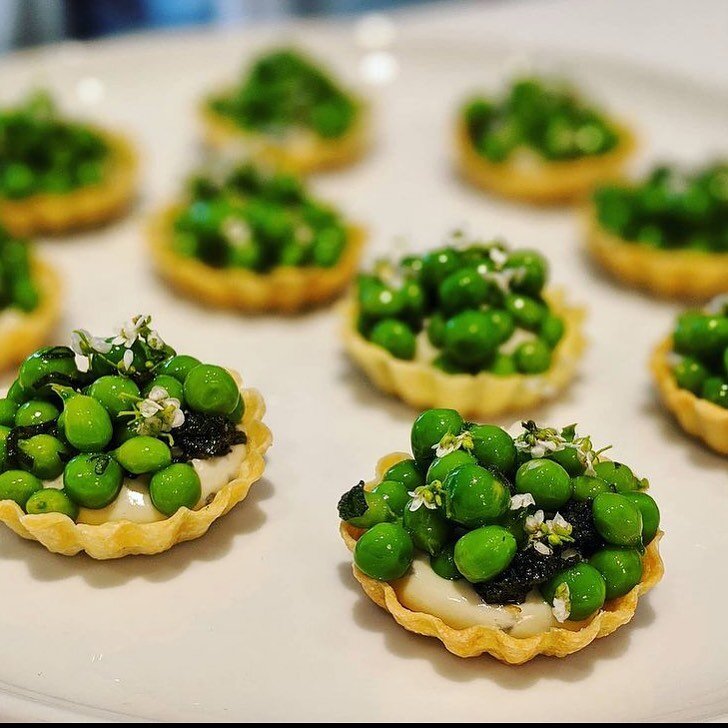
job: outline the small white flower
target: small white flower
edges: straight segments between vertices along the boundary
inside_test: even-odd
[[[121,361],[117,364],[120,371],[125,372],[129,372],[132,366],[134,358],[134,353],[131,348],[127,348],[125,351]]]
[[[314,239],[313,231],[310,226],[300,223],[294,229],[294,237],[297,243],[304,246],[310,245]]]
[[[486,265],[481,265],[477,269],[483,279],[489,282],[494,283],[499,290],[505,294],[509,293],[511,289],[511,285],[514,280],[523,275],[523,268],[514,268],[499,270],[489,270]]]
[[[430,486],[418,486],[414,491],[408,492],[408,494],[412,500],[410,502],[408,506],[409,510],[414,512],[423,506],[428,509],[433,510],[437,508],[436,498],[435,494]]]
[[[150,391],[147,398],[155,402],[160,402],[170,397],[167,390],[163,387],[156,384]]]
[[[523,494],[517,494],[512,496],[510,500],[510,510],[519,510],[527,507],[531,505],[535,505],[535,501],[531,493],[525,493]]]
[[[437,458],[441,458],[457,450],[462,449],[469,451],[473,449],[473,443],[472,434],[468,431],[464,431],[458,435],[446,434],[439,442],[432,446]]]
[[[545,518],[544,510],[538,510],[535,514],[528,516],[525,521],[524,526],[525,531],[530,534],[535,534],[541,531]]]
[[[137,422],[137,430],[139,434],[156,436],[163,433],[167,433],[183,424],[185,419],[180,400],[169,396],[168,392],[164,387],[154,386],[145,398],[137,403],[136,409],[138,413]]]
[[[543,542],[539,541],[534,541],[532,544],[533,548],[539,553],[543,555],[549,556],[553,553],[551,548]]]
[[[87,373],[90,368],[90,360],[88,357],[79,355],[77,354],[75,357],[75,365],[79,372],[83,373]]]
[[[229,216],[222,222],[221,229],[222,234],[229,243],[234,246],[246,245],[251,239],[251,232],[250,228],[245,221],[237,217]]]
[[[148,398],[141,401],[138,406],[139,411],[142,416],[147,419],[153,417],[163,409],[161,404]]]
[[[72,331],[71,338],[71,348],[76,354],[85,356],[93,352],[105,354],[111,350],[113,344],[100,337],[92,336],[87,330],[82,329]]]
[[[147,326],[152,317],[145,315],[138,315],[127,321],[120,327],[116,336],[111,343],[115,346],[124,346],[130,349],[139,337],[141,330]]]
[[[557,587],[552,604],[552,612],[555,618],[559,623],[563,623],[569,619],[571,611],[571,606],[570,591],[568,585],[564,582]]]
[[[551,521],[547,521],[547,525],[550,524],[550,528],[554,529],[571,530],[572,526],[561,514],[557,512],[554,517]]]
[[[502,268],[507,261],[508,255],[506,251],[498,245],[495,245],[488,249],[488,254],[491,260],[496,266],[498,268]]]
[[[146,339],[147,343],[152,349],[156,350],[160,350],[164,348],[165,343],[159,334],[156,330],[150,330],[148,334]]]

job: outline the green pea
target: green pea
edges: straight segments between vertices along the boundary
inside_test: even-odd
[[[8,397],[0,399],[0,426],[12,427],[15,423],[15,415],[19,407],[19,403]]]
[[[132,380],[120,375],[105,375],[95,380],[88,389],[88,395],[99,401],[113,419],[118,418],[122,412],[130,411],[135,401],[140,395],[140,391],[138,387]]]
[[[639,490],[640,486],[640,482],[635,476],[632,470],[628,466],[614,461],[603,461],[596,464],[594,468],[596,475],[604,480],[620,493],[631,491]]]
[[[597,569],[603,577],[606,587],[606,600],[610,600],[627,594],[641,581],[643,572],[642,558],[640,552],[636,549],[613,547],[607,547],[594,554],[589,561],[590,565]]]
[[[346,233],[341,227],[327,227],[320,231],[315,238],[312,247],[312,256],[314,264],[321,267],[330,268],[338,262],[346,245]]]
[[[27,439],[19,441],[19,447],[24,456],[29,460],[30,464],[27,468],[32,474],[43,480],[52,480],[61,475],[65,466],[65,456],[67,452],[65,445],[55,437],[48,434],[38,434]]]
[[[105,507],[115,500],[118,495],[122,485],[124,476],[121,467],[110,455],[103,453],[83,453],[69,460],[66,466],[63,475],[64,488],[69,497],[79,506],[91,509],[100,509]]]
[[[7,439],[11,431],[11,428],[6,426],[0,425],[0,472],[5,469],[7,462]]]
[[[437,553],[442,549],[449,539],[451,534],[451,526],[439,509],[432,509],[422,506],[413,511],[408,505],[403,512],[403,525],[410,534],[413,542],[416,547],[431,554]]]
[[[716,316],[693,312],[688,312],[679,317],[677,326],[673,335],[674,347],[676,352],[688,355],[694,355],[700,358],[705,357],[716,357],[722,354],[728,344],[728,316]]]
[[[148,396],[149,392],[155,387],[161,387],[167,392],[169,397],[175,398],[179,400],[181,404],[184,404],[184,388],[182,383],[172,376],[162,374],[157,376],[146,385],[142,392],[143,396]]]
[[[155,508],[166,516],[171,516],[181,508],[194,509],[201,497],[201,485],[199,476],[192,465],[184,463],[176,463],[168,466],[154,474],[150,480],[149,489],[152,502]]]
[[[454,581],[462,579],[462,575],[459,571],[455,562],[454,551],[455,543],[449,543],[436,555],[430,556],[430,564],[433,571],[439,576],[444,579]]]
[[[690,357],[685,357],[673,368],[673,373],[678,387],[692,392],[697,395],[701,394],[704,382],[710,375],[709,371],[701,362],[694,358]]]
[[[25,509],[28,514],[35,514],[58,513],[65,515],[74,520],[78,517],[78,507],[63,490],[52,488],[44,488],[33,493],[28,499],[26,503]]]
[[[426,331],[428,339],[432,346],[439,349],[444,345],[446,320],[443,315],[436,311],[431,317],[427,325]]]
[[[426,477],[426,482],[431,483],[436,480],[443,482],[449,473],[460,466],[466,464],[476,464],[476,458],[465,450],[456,450],[432,461],[428,469]]]
[[[407,324],[395,319],[384,319],[375,325],[370,334],[370,341],[386,350],[396,358],[404,360],[410,360],[414,358],[416,347],[416,339],[414,334]]]
[[[404,313],[410,317],[419,321],[424,315],[427,304],[427,300],[425,292],[423,288],[417,281],[406,280],[402,288],[402,292],[404,299]]]
[[[171,452],[169,446],[161,440],[151,436],[137,436],[126,441],[114,451],[114,456],[117,462],[129,473],[136,475],[156,472],[171,465]]]
[[[525,526],[526,519],[533,513],[533,509],[525,508],[520,508],[516,510],[508,510],[498,524],[510,532],[516,540],[519,549],[525,548],[528,541],[528,534],[526,533]]]
[[[76,449],[82,452],[101,452],[110,443],[113,433],[113,427],[108,413],[101,403],[92,397],[79,394],[70,388],[53,385],[55,390],[64,400],[64,409],[59,421],[59,426],[66,440]]]
[[[484,312],[467,310],[460,313],[446,322],[445,330],[443,352],[454,362],[466,367],[478,367],[484,365],[494,354],[500,341],[499,331],[489,317]]]
[[[411,565],[414,553],[413,542],[408,532],[401,525],[394,523],[380,523],[371,528],[362,535],[357,542],[354,551],[354,560],[358,569],[371,578],[382,581],[388,581],[400,578],[408,571]]]
[[[546,602],[552,605],[556,592],[563,583],[568,587],[570,606],[569,620],[580,621],[588,618],[602,608],[606,599],[606,587],[605,582],[599,571],[587,563],[580,563],[558,574],[539,588]]]
[[[460,257],[459,252],[451,248],[443,248],[429,252],[422,257],[422,268],[421,275],[422,281],[426,288],[432,291],[436,291],[442,282],[449,275],[457,270],[460,266]]]
[[[702,389],[702,398],[717,405],[728,409],[728,381],[720,377],[710,377],[705,380]]]
[[[451,472],[444,481],[443,486],[445,493],[445,509],[449,519],[468,528],[474,528],[496,522],[509,510],[510,494],[506,486],[489,471],[476,464],[466,464],[459,467]]]
[[[653,540],[659,528],[660,522],[660,512],[656,503],[652,497],[646,493],[642,492],[626,492],[621,495],[628,500],[639,509],[642,517],[642,543],[646,546]]]
[[[19,404],[21,404],[29,400],[33,396],[24,390],[18,379],[16,379],[11,385],[7,394],[7,398]]]
[[[510,269],[520,269],[520,275],[516,276],[513,282],[513,289],[531,296],[538,296],[544,287],[548,274],[548,264],[545,258],[539,253],[533,250],[521,249],[510,253],[504,267]]]
[[[512,534],[501,526],[490,525],[475,529],[465,534],[456,542],[454,550],[454,559],[458,570],[470,583],[477,583],[489,581],[502,572],[509,566],[517,551],[517,543]]]
[[[602,478],[584,475],[580,475],[572,478],[573,499],[579,501],[593,501],[595,497],[601,493],[606,493],[613,492],[613,488],[605,481]]]
[[[407,486],[400,482],[392,480],[384,480],[373,489],[372,493],[382,497],[389,509],[395,516],[402,517],[406,505],[410,498]]]
[[[518,469],[515,479],[516,491],[521,494],[530,493],[533,497],[537,507],[549,511],[556,511],[571,498],[572,490],[571,479],[566,470],[554,461],[540,458],[525,462]]]
[[[637,505],[618,493],[603,493],[596,496],[592,504],[592,512],[595,528],[604,539],[610,543],[619,546],[625,546],[638,547],[642,545],[643,522],[641,513]]]
[[[24,392],[33,395],[49,395],[52,391],[45,382],[47,378],[67,378],[78,379],[79,373],[75,364],[75,354],[69,347],[44,347],[32,354],[21,364],[18,374],[18,381]]]
[[[387,500],[384,496],[373,491],[365,491],[364,495],[367,505],[367,509],[363,515],[349,519],[349,523],[358,528],[367,529],[379,523],[394,520],[395,516],[388,505]]]
[[[478,424],[469,427],[473,442],[472,453],[480,464],[485,467],[491,467],[506,475],[510,475],[514,470],[516,459],[516,449],[513,438],[504,430],[496,425]]]
[[[565,324],[563,319],[553,314],[549,313],[544,318],[538,331],[540,339],[544,341],[547,345],[553,349],[562,339],[565,333]]]
[[[184,384],[186,378],[190,371],[201,364],[199,360],[189,355],[179,354],[169,359],[161,366],[159,370],[161,374],[172,376],[177,379],[180,383]]]
[[[60,413],[59,409],[50,402],[39,400],[31,400],[19,406],[16,413],[15,420],[15,425],[19,427],[25,427],[43,424],[57,419]]]
[[[497,352],[495,355],[488,369],[491,374],[502,377],[512,376],[513,374],[517,373],[517,369],[515,361],[512,355]]]
[[[505,308],[513,317],[517,325],[530,331],[537,331],[542,324],[547,314],[547,308],[541,303],[527,296],[516,294],[508,294],[505,299]]]
[[[359,301],[362,313],[374,319],[395,318],[401,315],[406,304],[404,296],[400,290],[392,289],[377,281],[365,285],[360,282]]]
[[[553,452],[548,455],[548,459],[552,460],[562,466],[572,478],[580,475],[585,472],[585,465],[579,457],[579,451],[573,447],[565,447],[564,449]]]
[[[463,420],[459,413],[452,409],[435,408],[422,412],[414,421],[411,433],[411,445],[413,454],[418,463],[429,463],[435,456],[434,446],[440,443],[445,435],[457,435],[463,430]]]
[[[43,486],[40,480],[29,472],[22,470],[8,470],[0,475],[0,500],[14,500],[21,508],[25,508],[27,500],[35,492],[42,489]]]
[[[447,276],[439,286],[439,297],[442,310],[447,314],[452,315],[467,309],[476,309],[487,300],[490,288],[488,283],[475,267],[458,269]]]
[[[425,485],[425,481],[421,472],[414,459],[404,459],[391,466],[383,475],[383,481],[395,481],[404,485],[408,491],[413,491],[418,487]]]
[[[499,343],[503,343],[509,340],[515,331],[515,323],[511,314],[504,310],[495,308],[491,308],[483,312],[498,332],[498,339]]]
[[[229,418],[233,423],[237,424],[241,422],[243,418],[245,411],[245,405],[243,396],[241,395],[235,409],[234,409]]]
[[[524,374],[539,374],[548,370],[551,366],[552,355],[550,347],[545,342],[537,338],[531,340],[522,342],[516,349],[513,356],[517,370]]]
[[[190,371],[185,380],[184,387],[184,398],[191,409],[202,413],[229,415],[234,411],[240,398],[239,388],[232,376],[224,368],[213,365],[201,364]]]

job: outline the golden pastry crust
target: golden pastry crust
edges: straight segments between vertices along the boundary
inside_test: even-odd
[[[123,136],[95,128],[95,132],[105,140],[110,149],[109,166],[102,183],[80,187],[65,193],[51,193],[39,194],[17,200],[0,199],[0,221],[15,236],[31,236],[37,234],[59,235],[69,231],[101,225],[119,216],[130,204],[136,191],[137,173],[137,158],[131,143]]]
[[[180,509],[173,516],[161,521],[150,523],[137,523],[124,520],[95,525],[76,523],[67,516],[56,513],[27,515],[13,500],[0,501],[0,520],[23,538],[40,541],[50,552],[71,556],[83,551],[93,558],[101,560],[118,558],[133,554],[156,554],[167,550],[177,543],[198,538],[206,533],[213,522],[223,516],[246,497],[252,484],[259,480],[265,468],[264,456],[271,443],[271,432],[262,421],[265,410],[265,403],[260,393],[254,389],[244,389],[240,386],[246,407],[242,423],[248,439],[246,453],[237,476],[219,491],[210,502],[199,510]]]
[[[476,657],[486,653],[506,663],[514,665],[522,664],[541,654],[550,656],[563,657],[583,649],[596,639],[607,636],[632,619],[635,613],[639,599],[661,580],[665,570],[658,550],[662,532],[658,533],[646,550],[643,562],[643,576],[641,582],[627,594],[609,602],[589,621],[568,624],[572,628],[552,627],[546,632],[526,638],[513,637],[504,631],[493,627],[477,626],[461,629],[452,628],[435,615],[411,611],[402,604],[391,584],[375,580],[365,575],[354,564],[353,573],[369,598],[392,615],[396,622],[409,631],[419,634],[438,638],[449,651],[460,657]],[[377,478],[364,486],[369,490],[378,483],[388,468],[409,456],[403,453],[394,453],[381,459],[376,468]],[[352,552],[361,531],[341,521],[340,532],[348,548]]]
[[[350,129],[341,137],[333,139],[322,139],[312,132],[302,131],[300,137],[278,138],[268,135],[243,129],[232,120],[213,111],[206,102],[200,108],[204,140],[212,148],[221,152],[238,149],[257,162],[303,174],[339,168],[360,160],[370,145],[370,126],[368,109],[364,103],[359,102],[357,117]]]
[[[673,348],[672,338],[667,338],[654,350],[650,364],[653,376],[662,401],[678,421],[683,430],[699,439],[715,451],[728,456],[728,410],[714,403],[698,397],[690,391],[678,387],[669,364],[669,355]]]
[[[598,183],[618,176],[636,146],[635,136],[629,129],[621,125],[617,127],[621,141],[615,148],[604,154],[563,161],[546,161],[534,155],[526,160],[516,158],[499,163],[490,162],[473,148],[465,122],[460,118],[457,124],[455,145],[457,165],[462,175],[473,185],[504,197],[539,204],[556,204],[569,202],[586,197]]]
[[[12,322],[0,329],[0,369],[6,369],[19,363],[41,346],[55,325],[60,315],[62,289],[59,277],[51,267],[36,259],[32,259],[32,276],[38,287],[39,295],[38,306],[31,312],[17,312]]]
[[[264,274],[242,269],[215,269],[198,260],[177,255],[172,248],[173,222],[182,207],[175,205],[163,211],[152,219],[149,231],[149,242],[153,259],[160,275],[181,292],[206,304],[252,312],[274,311],[292,313],[327,302],[342,292],[356,273],[365,237],[364,230],[356,226],[349,227],[347,244],[339,261],[332,268],[282,266]]]
[[[663,250],[651,248],[638,243],[628,242],[604,230],[598,223],[593,204],[588,211],[586,242],[589,252],[601,266],[622,282],[659,296],[687,300],[706,300],[714,296],[728,291],[728,253],[711,253],[692,250]]]
[[[562,290],[556,289],[547,292],[546,297],[555,314],[564,318],[566,329],[564,336],[555,349],[551,368],[542,375],[523,375],[497,376],[487,372],[475,374],[448,374],[427,363],[415,360],[409,361],[397,359],[384,349],[366,340],[357,330],[358,307],[352,295],[345,301],[343,338],[346,350],[380,390],[398,397],[419,410],[436,407],[447,407],[457,409],[465,416],[492,417],[507,411],[526,409],[552,397],[570,383],[586,343],[581,327],[586,312],[583,308],[567,305]]]

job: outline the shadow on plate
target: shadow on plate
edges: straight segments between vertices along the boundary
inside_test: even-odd
[[[81,576],[92,588],[104,589],[120,586],[138,578],[151,582],[163,582],[173,579],[194,563],[216,560],[229,552],[238,537],[257,531],[265,523],[267,516],[259,504],[273,496],[273,487],[271,482],[264,478],[253,485],[247,498],[235,507],[225,516],[213,523],[206,535],[197,539],[177,544],[168,551],[152,556],[129,556],[115,560],[97,561],[82,553],[72,558],[51,553],[38,543],[20,538],[3,526],[0,539],[3,560],[21,560],[26,562],[31,576],[41,581],[60,581]]]

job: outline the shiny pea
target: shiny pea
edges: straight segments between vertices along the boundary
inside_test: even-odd
[[[382,581],[388,581],[400,578],[408,571],[412,563],[414,552],[412,539],[407,531],[401,525],[394,523],[380,523],[371,528],[362,535],[357,542],[354,551],[354,560],[358,569],[371,578]]]
[[[544,304],[530,297],[519,294],[512,293],[507,295],[505,299],[505,308],[513,317],[517,325],[530,331],[537,331],[543,323],[548,311]]]
[[[538,458],[526,462],[519,467],[515,479],[516,491],[521,494],[530,493],[533,497],[538,507],[548,511],[556,511],[570,499],[572,492],[571,480],[566,470],[557,463],[551,460]]]
[[[516,540],[509,531],[498,525],[489,525],[471,531],[462,536],[456,543],[454,549],[454,560],[458,570],[471,583],[487,582],[502,572],[509,566],[515,555],[517,548]]]
[[[642,543],[646,546],[653,540],[657,533],[660,523],[660,512],[656,503],[652,497],[646,493],[642,492],[625,492],[622,495],[640,510],[642,518]]]
[[[426,482],[431,483],[436,480],[441,482],[444,481],[448,474],[461,465],[468,464],[476,464],[476,458],[465,450],[460,449],[454,451],[432,461],[428,469],[426,477]]]
[[[92,397],[78,393],[68,387],[59,387],[54,384],[54,388],[64,401],[63,413],[59,418],[59,426],[66,440],[76,449],[82,452],[101,452],[110,443],[113,433],[113,427],[108,413],[101,403]]]
[[[166,516],[171,516],[181,508],[193,509],[201,499],[201,484],[199,476],[194,467],[186,463],[176,463],[155,472],[150,481],[149,490],[152,502],[155,508]]]
[[[697,395],[702,392],[703,384],[710,375],[709,370],[697,359],[690,357],[684,357],[681,361],[677,363],[673,369],[673,373],[678,387],[688,390]]]
[[[122,412],[130,411],[135,401],[140,395],[139,387],[129,378],[118,375],[105,375],[95,380],[88,389],[87,394],[101,403],[112,419],[118,418]]]
[[[371,491],[365,491],[364,496],[366,501],[367,507],[366,511],[360,516],[349,519],[349,523],[357,528],[366,529],[370,528],[378,523],[395,520],[395,515],[389,507],[386,499],[382,494]]]
[[[44,347],[29,356],[21,365],[18,372],[18,381],[25,392],[36,395],[40,394],[44,396],[51,393],[49,386],[43,382],[49,377],[54,377],[78,379],[79,373],[75,364],[75,354],[69,347]]]
[[[552,460],[562,466],[572,478],[580,475],[585,472],[585,466],[579,457],[579,452],[576,448],[570,447],[565,447],[564,449],[553,452],[548,455],[548,459]]]
[[[614,545],[638,547],[642,545],[642,538],[643,522],[640,510],[632,501],[617,493],[603,493],[596,496],[592,504],[592,512],[595,528],[605,540]]]
[[[594,470],[597,476],[601,478],[611,485],[619,493],[638,490],[640,487],[640,483],[629,466],[613,461],[603,461],[598,463],[594,466]]]
[[[19,407],[19,403],[7,397],[0,399],[0,426],[12,427],[15,423],[15,415]]]
[[[636,549],[615,547],[607,547],[595,553],[589,561],[590,565],[597,569],[603,577],[606,587],[606,599],[610,600],[624,595],[631,591],[642,579],[643,569],[641,553]]]
[[[171,452],[169,446],[161,440],[150,436],[137,436],[125,441],[114,452],[114,457],[124,470],[132,474],[137,475],[152,473],[167,467],[171,464]]]
[[[374,326],[369,337],[370,341],[388,352],[397,359],[410,360],[414,358],[416,349],[416,339],[414,333],[407,324],[396,319],[384,319]]]
[[[511,376],[517,373],[517,367],[513,356],[501,352],[497,352],[491,362],[488,371],[495,376],[504,377]]]
[[[565,333],[565,324],[563,318],[550,313],[545,316],[538,331],[540,339],[544,341],[552,349],[557,346],[562,339]]]
[[[451,526],[439,509],[432,509],[422,506],[413,511],[408,504],[405,508],[403,515],[403,525],[410,534],[413,542],[416,547],[431,554],[438,553],[444,546],[450,538]]]
[[[472,453],[480,464],[485,467],[491,467],[506,475],[510,475],[514,470],[516,459],[516,448],[513,438],[503,429],[495,425],[481,424],[468,427],[473,440]]]
[[[569,620],[580,621],[588,618],[602,608],[606,599],[606,585],[603,577],[597,569],[586,563],[580,563],[560,573],[540,587],[541,592],[547,603],[553,604],[557,590],[563,584],[567,585],[570,605]]]
[[[63,475],[64,488],[69,497],[79,506],[91,509],[97,509],[104,508],[116,499],[123,483],[123,472],[120,466],[108,453],[82,453],[69,461],[66,465]]]
[[[459,413],[452,409],[431,409],[423,412],[415,419],[411,432],[411,445],[413,454],[418,463],[428,463],[435,458],[435,451],[433,447],[440,443],[445,435],[457,435],[463,430],[463,420]]]
[[[481,311],[465,310],[448,320],[445,326],[443,353],[452,361],[464,367],[480,367],[484,365],[493,357],[500,342],[500,334],[496,326],[488,315]]]
[[[537,251],[525,249],[514,250],[509,254],[505,264],[505,269],[516,269],[517,273],[513,282],[513,289],[531,296],[538,296],[544,287],[548,274],[548,264],[545,258]]]
[[[445,546],[438,554],[430,556],[430,566],[435,573],[442,578],[453,581],[459,580],[463,578],[455,562],[454,551],[455,543],[450,543]]]
[[[372,493],[381,496],[385,501],[389,509],[395,516],[402,517],[406,505],[410,498],[407,486],[400,482],[392,480],[384,480],[373,489]]]
[[[78,517],[78,507],[63,490],[52,488],[44,488],[33,493],[28,499],[26,503],[25,509],[28,514],[35,514],[58,513],[65,515],[74,520]]]
[[[10,427],[0,425],[0,473],[5,469],[7,462],[7,439],[11,431]]]
[[[160,374],[150,381],[145,387],[142,392],[143,396],[148,396],[149,392],[155,387],[161,387],[167,392],[169,397],[178,399],[183,406],[184,404],[184,386],[174,377],[170,375]]]
[[[0,500],[14,500],[21,508],[25,508],[27,500],[35,492],[42,489],[42,483],[37,477],[26,471],[22,470],[9,470],[0,474]]]
[[[19,440],[19,448],[29,463],[27,469],[34,475],[42,480],[53,480],[62,474],[65,466],[66,446],[58,439],[48,434],[38,434],[24,440]]]
[[[165,362],[159,369],[160,373],[171,376],[178,380],[182,385],[190,371],[201,364],[199,360],[192,356],[183,354],[178,354]]]
[[[201,364],[190,371],[185,380],[184,387],[184,398],[191,409],[201,413],[212,414],[231,415],[235,409],[240,398],[239,388],[232,376],[223,368],[215,365]]]
[[[572,478],[572,488],[574,500],[581,501],[593,501],[595,497],[601,493],[606,493],[613,492],[613,488],[607,482],[600,478],[586,475],[580,475]]]
[[[503,343],[509,340],[515,331],[515,323],[511,314],[504,310],[495,308],[491,308],[483,312],[493,326],[497,330],[499,343]]]
[[[510,493],[506,486],[489,471],[476,464],[465,464],[450,472],[443,484],[445,495],[445,509],[449,519],[468,528],[473,528],[497,522],[507,511],[510,501]]]
[[[57,419],[60,413],[59,409],[51,403],[43,400],[31,400],[18,407],[15,417],[15,425],[19,427],[25,427],[43,424]]]
[[[513,357],[517,370],[521,373],[529,375],[538,374],[545,372],[551,367],[552,357],[551,347],[539,338],[535,338],[528,341],[523,342],[514,350]]]
[[[392,465],[384,474],[383,481],[395,481],[403,484],[408,491],[413,491],[417,488],[425,484],[424,478],[414,459],[404,459]]]

